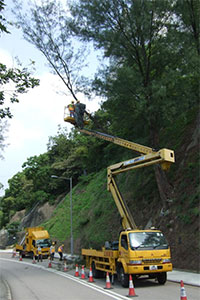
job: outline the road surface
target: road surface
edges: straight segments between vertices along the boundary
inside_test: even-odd
[[[19,261],[19,258],[11,258],[11,254],[0,254],[0,278],[6,282],[10,288],[10,298],[0,299],[3,300],[60,300],[110,300],[108,299],[121,300],[128,299],[127,296],[129,293],[129,288],[122,288],[116,281],[112,289],[105,289],[106,283],[105,279],[95,279],[94,283],[88,282],[88,278],[86,275],[86,279],[81,279],[74,276],[76,270],[73,270],[66,272],[56,270],[55,266],[48,268],[48,260],[44,260],[42,263],[32,264],[32,260],[28,258],[23,259],[23,261]],[[141,300],[176,300],[180,299],[180,284],[168,282],[163,286],[160,286],[157,282],[150,280],[143,281],[139,280],[134,287],[135,294],[139,297],[136,297]],[[188,300],[195,300],[199,299],[200,293],[200,288],[192,286],[184,285]]]

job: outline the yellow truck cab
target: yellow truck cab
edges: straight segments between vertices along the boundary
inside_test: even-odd
[[[168,244],[164,236],[161,231],[157,230],[131,230],[129,231],[122,231],[120,235],[119,242],[119,256],[117,262],[117,272],[118,278],[123,286],[128,286],[129,279],[127,274],[131,274],[135,277],[139,277],[144,275],[153,278],[157,278],[159,284],[164,284],[167,278],[165,272],[172,271],[172,267],[170,251]]]
[[[16,245],[16,251],[19,252],[24,258],[26,255],[31,256],[37,256],[37,249],[40,244],[40,246],[42,250],[42,252],[43,257],[48,257],[49,255],[50,248],[51,244],[50,237],[48,231],[46,230],[42,227],[31,227],[25,229],[25,234],[21,242],[19,242],[21,243]]]

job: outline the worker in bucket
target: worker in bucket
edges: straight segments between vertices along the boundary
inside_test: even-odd
[[[75,107],[73,99],[71,102],[67,107],[69,111],[70,115],[70,117],[73,117],[74,119],[74,115]]]
[[[59,245],[58,251],[60,258],[59,260],[62,261],[63,257],[63,249],[64,245],[63,243],[60,247]]]
[[[54,260],[55,250],[55,243],[53,242],[50,248],[50,257],[52,261]]]
[[[86,106],[85,104],[81,103],[79,102],[81,101],[77,101],[77,103],[75,105],[75,113],[74,113],[76,124],[78,127],[82,129],[84,125],[84,114]]]

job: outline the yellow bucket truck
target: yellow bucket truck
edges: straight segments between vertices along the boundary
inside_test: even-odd
[[[25,234],[20,244],[16,244],[16,251],[19,252],[22,257],[29,256],[34,257],[32,256],[37,256],[37,250],[38,246],[40,246],[42,251],[42,256],[44,257],[48,257],[49,255],[50,248],[51,244],[50,237],[48,231],[46,230],[42,227],[30,227],[25,229]]]
[[[123,231],[120,232],[119,241],[113,243],[105,242],[105,246],[101,250],[89,249],[82,249],[82,255],[86,262],[87,268],[92,267],[93,277],[99,277],[104,273],[110,273],[114,279],[114,274],[125,288],[129,285],[129,274],[133,275],[133,279],[143,276],[150,278],[156,278],[159,284],[164,285],[167,279],[167,272],[172,270],[171,256],[169,246],[164,236],[160,230],[153,229],[143,230],[139,230],[136,225],[127,205],[118,188],[115,178],[118,174],[131,170],[156,164],[160,164],[163,170],[169,169],[170,165],[175,162],[174,151],[167,149],[155,150],[151,148],[113,136],[85,128],[78,128],[80,132],[106,140],[140,153],[140,156],[108,167],[107,172],[107,189],[111,192],[121,217]],[[71,120],[65,119],[64,120],[73,124]]]

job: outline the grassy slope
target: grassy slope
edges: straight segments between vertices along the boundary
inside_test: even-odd
[[[162,230],[166,235],[171,246],[174,266],[180,268],[194,270],[198,268],[197,264],[200,247],[198,243],[199,237],[199,156],[197,125],[194,121],[194,111],[187,122],[181,119],[177,120],[173,127],[166,130],[162,133],[162,145],[175,150],[176,156],[176,164],[172,166],[167,175],[172,185],[174,192],[174,196],[165,215],[161,214],[162,208],[155,179],[153,167],[141,169],[123,174],[118,179],[120,189],[129,206],[138,227],[144,228],[148,222]],[[99,247],[103,245],[106,240],[110,240],[117,239],[120,228],[120,217],[111,195],[107,190],[106,169],[98,173],[83,177],[79,183],[73,190],[73,230],[75,245],[75,252],[79,254],[82,247]],[[54,213],[51,219],[43,224],[49,231],[51,236],[60,241],[65,241],[66,248],[70,249],[70,202],[69,193],[63,203],[60,203]],[[165,146],[165,141],[169,142]]]

